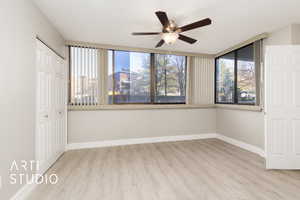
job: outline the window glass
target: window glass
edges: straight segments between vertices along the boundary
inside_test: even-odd
[[[155,103],[185,103],[186,89],[186,56],[167,55],[159,54],[155,54],[155,78],[156,82],[155,95],[154,99]]]
[[[255,104],[256,96],[256,91],[255,70],[255,66],[253,44],[238,50],[237,53],[237,87],[238,103],[243,104]]]
[[[216,59],[216,101],[219,103],[234,103],[234,89],[235,91],[234,84],[235,60],[235,56],[234,52],[232,52]]]
[[[110,103],[150,103],[150,87],[151,83],[150,78],[150,54],[148,53],[131,52],[125,51],[112,51],[108,53],[110,57],[113,57],[113,60],[109,59],[109,76],[108,80],[109,94],[109,99]]]

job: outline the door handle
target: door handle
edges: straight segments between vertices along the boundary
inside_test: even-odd
[[[49,117],[47,113],[45,116],[44,114],[44,118],[48,118]]]

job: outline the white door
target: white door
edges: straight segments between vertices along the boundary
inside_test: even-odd
[[[269,169],[300,169],[300,46],[286,45],[288,46],[270,46],[266,47],[265,68],[265,79],[266,83],[265,90],[265,108],[266,113],[265,117],[266,139],[266,150],[267,156],[266,161],[266,167]]]
[[[66,68],[62,59],[53,52],[45,45],[41,42],[37,40],[37,58],[36,62],[37,66],[37,73],[36,112],[36,159],[40,165],[36,172],[39,174],[43,174],[57,159],[64,151],[65,148],[66,132]]]
[[[67,73],[66,68],[62,59],[56,56],[54,68],[55,69],[54,82],[54,92],[53,96],[54,100],[53,102],[54,122],[54,140],[53,144],[55,145],[55,150],[57,155],[59,155],[65,150],[66,136],[66,124],[67,102]]]

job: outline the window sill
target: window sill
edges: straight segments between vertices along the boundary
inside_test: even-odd
[[[210,104],[206,105],[176,104],[162,104],[154,105],[134,104],[126,104],[122,105],[108,105],[88,106],[68,106],[68,110],[71,111],[86,111],[107,110],[146,110],[167,109],[200,109],[213,108],[217,108],[231,110],[242,110],[247,111],[262,112],[263,108],[260,106],[240,105],[214,104],[216,105]]]
[[[200,109],[211,108],[215,108],[215,105],[211,104],[212,105],[197,105],[179,104],[175,104],[161,105],[163,104],[155,105],[133,104],[127,104],[125,105],[108,105],[88,106],[68,106],[68,110],[71,111],[84,111],[103,110],[146,110],[165,109]]]
[[[232,110],[242,110],[249,111],[262,112],[263,108],[261,106],[243,105],[236,105],[220,104],[216,104],[215,107],[218,108]]]

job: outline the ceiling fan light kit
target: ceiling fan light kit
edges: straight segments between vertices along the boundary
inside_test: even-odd
[[[211,24],[211,20],[208,18],[199,21],[180,27],[178,27],[176,23],[172,20],[169,20],[166,13],[162,11],[158,11],[155,13],[158,18],[160,21],[163,27],[161,32],[135,32],[131,34],[134,35],[161,35],[161,39],[155,47],[161,47],[164,43],[168,44],[172,44],[176,42],[178,38],[180,40],[181,40],[190,44],[194,44],[197,40],[186,36],[181,34],[183,32],[187,31],[201,27]]]
[[[179,36],[180,35],[176,32],[169,32],[167,33],[162,33],[162,36],[161,36],[165,43],[168,44],[172,44],[176,42]]]

